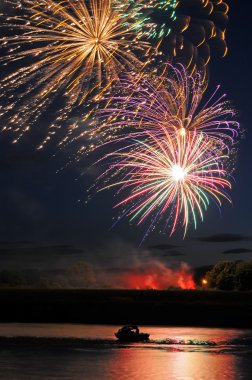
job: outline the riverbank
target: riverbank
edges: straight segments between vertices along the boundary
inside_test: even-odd
[[[120,324],[124,324],[192,326],[252,328],[252,292],[189,291],[171,290],[167,291],[137,290],[22,290],[7,289],[0,291],[0,322],[57,323]]]

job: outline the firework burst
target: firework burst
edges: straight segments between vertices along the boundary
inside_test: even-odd
[[[138,12],[138,17],[142,18],[144,25],[148,25],[149,32],[147,38],[153,41],[159,40],[161,50],[168,59],[185,64],[191,71],[197,67],[205,70],[213,52],[219,56],[225,56],[228,50],[225,35],[228,22],[228,16],[229,6],[222,0],[215,1],[205,0],[153,0]],[[124,0],[130,2],[132,0]]]
[[[144,6],[138,4],[133,0],[118,0],[118,4],[127,3],[136,11],[136,17],[142,22],[138,23],[138,28],[145,37],[146,39],[151,40],[160,39],[166,37],[171,34],[172,28],[172,23],[177,19],[176,8],[178,4],[178,0],[154,0],[146,1]],[[165,16],[166,22],[153,19],[152,15],[155,10],[159,12],[165,12]],[[167,29],[167,23],[169,23],[169,27]]]
[[[119,80],[119,74],[125,69],[133,69],[141,70],[150,58],[150,44],[142,41],[134,11],[127,3],[120,7],[114,6],[113,0],[66,0],[62,1],[54,0],[23,0],[15,4],[16,15],[12,16],[1,15],[2,21],[2,27],[6,27],[13,32],[1,39],[1,46],[4,53],[0,59],[2,66],[12,67],[7,72],[14,66],[14,71],[2,79],[1,84],[3,104],[0,113],[8,122],[4,129],[13,129],[19,137],[33,125],[50,105],[60,96],[59,104],[63,102],[64,106],[58,108],[56,122],[51,125],[47,140],[54,134],[64,121],[70,117],[73,110],[79,107],[78,118],[83,120],[89,116],[89,108],[93,106],[93,102],[99,100],[110,87],[113,82]],[[4,105],[4,99],[9,99],[10,103]],[[140,6],[144,0],[140,0],[135,3]],[[87,103],[91,98],[92,104]]]
[[[122,215],[129,217],[131,222],[137,221],[138,226],[148,219],[150,223],[146,235],[162,221],[164,222],[164,231],[170,230],[171,236],[181,222],[186,235],[191,220],[197,228],[198,219],[203,220],[204,212],[212,199],[220,207],[223,199],[232,202],[226,191],[232,188],[228,178],[228,171],[223,167],[228,157],[225,153],[221,154],[213,149],[211,140],[201,133],[189,132],[186,136],[182,136],[178,133],[172,136],[164,129],[161,138],[150,131],[145,133],[141,139],[135,140],[123,147],[103,157],[101,161],[105,161],[109,168],[101,176],[97,182],[104,181],[100,190],[119,188],[117,194],[122,193],[127,196],[114,207],[123,207]]]
[[[121,95],[109,99],[107,107],[98,114],[100,118],[97,128],[92,129],[91,138],[97,139],[97,145],[101,142],[110,142],[119,138],[140,134],[149,131],[161,136],[164,130],[174,135],[179,131],[181,135],[185,135],[189,132],[205,133],[212,140],[212,144],[222,149],[233,146],[238,136],[239,124],[235,119],[236,113],[227,100],[225,94],[218,96],[219,85],[213,95],[203,104],[203,98],[208,84],[204,77],[198,72],[189,75],[182,65],[174,66],[168,65],[164,76],[151,75],[129,75],[122,83],[118,90]]]

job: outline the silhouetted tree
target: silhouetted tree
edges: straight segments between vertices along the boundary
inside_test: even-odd
[[[208,272],[207,275],[209,286],[211,288],[215,288],[223,290],[233,290],[235,286],[234,278],[236,267],[235,263],[234,263],[230,261],[221,261],[216,264],[211,271]]]
[[[92,287],[96,284],[96,278],[92,265],[84,261],[80,261],[70,268],[66,273],[70,286],[73,287],[87,288]]]
[[[26,280],[22,275],[21,273],[14,271],[4,271],[0,272],[0,286],[3,287],[22,287],[26,286]]]
[[[252,290],[252,262],[241,262],[236,265],[235,282],[235,288],[238,290]]]
[[[252,262],[236,262],[236,263],[228,261],[223,261],[216,264],[211,271],[208,272],[207,275],[209,287],[221,290],[252,290]]]

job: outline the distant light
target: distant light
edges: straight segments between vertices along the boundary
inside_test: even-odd
[[[204,286],[208,284],[208,281],[206,279],[202,279],[202,285]]]
[[[180,181],[184,180],[184,179],[186,175],[186,170],[180,166],[178,165],[174,165],[172,169],[172,177],[173,177],[175,181]]]

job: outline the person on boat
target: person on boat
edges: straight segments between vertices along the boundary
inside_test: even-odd
[[[130,341],[145,341],[149,339],[149,334],[145,333],[140,333],[138,326],[134,325],[127,325],[118,330],[118,332],[114,334],[119,340]]]
[[[135,334],[138,335],[139,335],[139,330],[138,326],[133,326],[132,330],[134,331],[135,329]]]
[[[137,335],[138,337],[139,333],[139,329],[138,326],[124,326],[121,330],[121,331],[123,334],[132,335]]]

